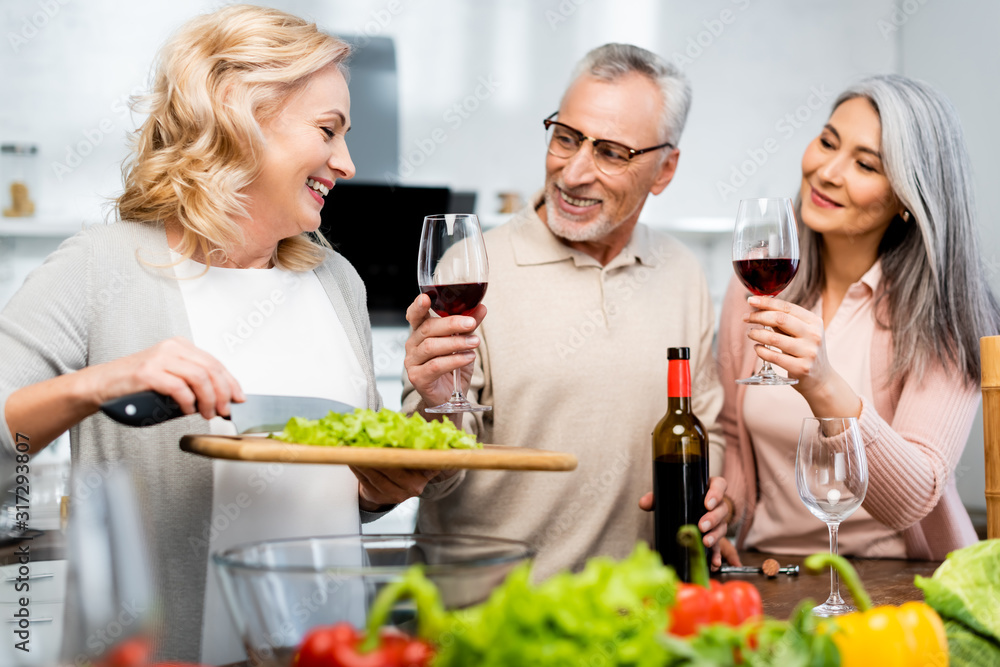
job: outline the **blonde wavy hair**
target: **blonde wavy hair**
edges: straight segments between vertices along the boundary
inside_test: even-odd
[[[347,76],[345,61],[352,49],[347,43],[319,31],[316,25],[276,9],[235,4],[187,22],[160,51],[151,92],[133,101],[133,108],[149,115],[131,139],[131,154],[122,167],[125,190],[115,202],[118,219],[141,222],[176,221],[184,228],[179,252],[185,260],[199,252],[209,266],[213,255],[226,259],[244,243],[243,229],[234,219],[246,215],[246,197],[241,193],[260,172],[265,141],[260,127],[279,113],[285,100],[305,85],[312,74],[335,65]],[[323,261],[331,245],[319,234],[305,233],[280,241],[272,257],[273,265],[294,271],[309,271]]]

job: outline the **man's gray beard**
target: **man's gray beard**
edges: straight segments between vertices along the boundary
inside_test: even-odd
[[[608,235],[615,229],[616,225],[602,213],[597,219],[582,226],[569,224],[561,216],[556,203],[551,195],[546,197],[547,224],[552,233],[565,240],[572,242],[589,242],[598,240]]]

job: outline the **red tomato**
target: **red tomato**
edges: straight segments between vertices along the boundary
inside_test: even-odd
[[[143,667],[148,664],[150,656],[149,642],[143,637],[137,636],[126,640],[112,647],[105,658],[97,663],[102,667]]]
[[[433,654],[433,648],[425,642],[399,633],[387,632],[380,634],[378,648],[368,653],[359,653],[359,647],[365,636],[345,622],[336,625],[312,629],[304,639],[295,657],[293,667],[427,667]]]
[[[394,633],[382,633],[381,638],[381,651],[386,659],[383,665],[393,665],[399,667],[424,667],[429,664],[434,654],[433,648],[427,643],[418,639]]]
[[[345,645],[353,648],[360,640],[357,632],[351,625],[344,623],[331,626],[318,627],[310,631],[304,639],[297,652],[293,663],[294,667],[335,667],[341,663],[334,661],[337,648]]]

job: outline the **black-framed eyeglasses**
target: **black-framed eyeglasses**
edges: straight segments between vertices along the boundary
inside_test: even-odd
[[[618,142],[588,136],[566,124],[553,120],[558,111],[550,115],[543,121],[546,131],[546,140],[549,153],[560,158],[571,158],[577,153],[585,140],[592,143],[595,164],[605,175],[617,175],[624,172],[634,157],[656,150],[669,147],[671,150],[675,148],[670,142],[642,149],[633,149]]]

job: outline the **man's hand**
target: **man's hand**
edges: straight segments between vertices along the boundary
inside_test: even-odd
[[[453,373],[454,369],[461,369],[461,381],[466,389],[472,375],[472,363],[475,358],[475,350],[479,345],[479,337],[472,334],[482,322],[486,314],[486,307],[480,303],[468,316],[432,317],[430,311],[431,306],[430,297],[420,294],[407,310],[406,318],[411,327],[411,333],[405,345],[404,367],[409,379],[427,406],[435,406],[447,401],[454,390]]]
[[[431,480],[442,481],[454,475],[457,471],[414,470],[394,468],[380,469],[350,466],[350,468],[359,481],[359,505],[363,510],[371,512],[376,511],[385,506],[398,504],[412,497],[419,496]]]
[[[723,559],[727,564],[735,566],[743,566],[737,550],[734,544],[729,539],[724,537],[719,541],[719,549]]]
[[[704,536],[703,541],[705,547],[711,549],[711,558],[710,563],[713,570],[718,569],[722,564],[722,556],[719,545],[720,541],[724,540],[728,527],[726,521],[729,511],[728,505],[723,500],[727,486],[726,480],[721,477],[712,477],[710,481],[710,485],[706,494],[705,507],[709,511],[699,520],[698,527]],[[639,502],[640,508],[646,511],[652,511],[654,507],[653,492],[643,495]]]

